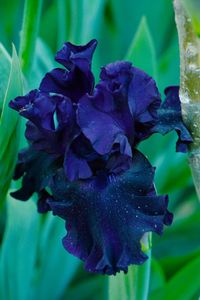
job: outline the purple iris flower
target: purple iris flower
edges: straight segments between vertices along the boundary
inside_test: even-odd
[[[161,234],[165,225],[170,225],[172,221],[172,214],[168,212],[168,195],[157,196],[154,185],[154,176],[155,170],[142,153],[136,150],[136,146],[155,132],[164,134],[174,129],[179,133],[178,150],[184,150],[191,140],[189,133],[183,124],[180,113],[180,103],[176,89],[167,89],[167,100],[162,104],[155,81],[143,71],[133,67],[131,63],[122,61],[110,64],[101,70],[99,83],[94,87],[94,77],[91,70],[92,58],[97,42],[93,40],[84,46],[76,46],[66,42],[56,56],[56,61],[62,64],[65,68],[57,68],[46,74],[40,85],[39,89],[34,90],[22,97],[18,97],[10,102],[10,107],[18,111],[20,115],[28,119],[25,134],[29,145],[19,153],[14,179],[22,178],[22,185],[20,189],[12,193],[13,197],[24,201],[29,199],[33,193],[38,193],[38,211],[42,213],[51,211],[65,220],[66,224],[67,235],[63,239],[63,244],[66,250],[84,261],[85,269],[96,273],[109,274],[115,274],[121,270],[127,273],[129,264],[142,264],[148,257],[141,251],[141,239],[146,232],[154,232]]]

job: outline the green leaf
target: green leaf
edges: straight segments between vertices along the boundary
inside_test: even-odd
[[[175,25],[173,21],[173,10],[172,1],[166,0],[155,0],[154,2],[147,0],[140,1],[136,0],[109,0],[112,4],[109,9],[109,13],[108,17],[113,20],[113,34],[109,36],[111,42],[111,37],[113,40],[110,45],[115,48],[117,52],[116,56],[120,59],[121,55],[123,55],[127,49],[134,34],[141,20],[141,16],[145,16],[147,20],[150,30],[153,36],[153,40],[155,41],[155,45],[156,53],[159,54],[166,48],[166,42],[168,45],[173,31],[175,31]],[[105,37],[106,31],[104,35]]]
[[[62,300],[67,299],[86,300],[90,299],[101,300],[105,299],[107,300],[107,298],[104,291],[104,287],[106,286],[107,282],[107,278],[103,276],[98,276],[92,275],[92,277],[85,280],[80,281],[80,279],[72,286],[74,287],[69,287],[66,291],[65,296]],[[94,297],[95,294],[95,299]]]
[[[88,42],[91,38],[98,38],[100,27],[102,20],[104,4],[105,4],[105,0],[92,0],[94,1],[86,0],[71,0],[70,4],[71,8],[71,27],[70,25],[71,30],[70,39],[72,42],[79,43],[84,43]]]
[[[2,44],[0,44],[0,119],[1,117],[1,111],[3,106],[3,102],[5,95],[8,81],[10,70],[11,63],[11,59],[5,48],[4,48]]]
[[[32,69],[32,67],[34,58],[36,43],[38,32],[40,20],[42,4],[43,0],[26,0],[25,3],[23,17],[23,21],[21,33],[20,46],[20,56],[22,67],[23,72],[29,76]]]
[[[8,107],[8,104],[10,100],[15,98],[23,93],[22,82],[22,77],[19,59],[18,58],[15,49],[13,45],[13,52],[10,72],[9,79],[3,104],[1,117],[0,122],[0,189],[1,193],[0,196],[0,205],[2,205],[8,188],[11,180],[14,167],[16,160],[18,146],[19,140],[19,121],[18,114]]]
[[[191,261],[187,264],[172,277],[167,284],[163,292],[163,296],[162,300],[175,300],[179,299],[184,300],[191,300],[194,295],[198,292],[200,291],[200,278],[199,274],[200,266],[200,256],[198,256],[198,257]]]
[[[136,266],[134,265],[129,267],[128,274],[123,274],[125,273],[121,272],[115,276],[110,276],[109,279],[109,284],[108,288],[109,296],[109,300],[147,300],[149,287],[150,272],[151,264],[151,254],[150,249],[147,254],[148,254],[149,258],[144,264],[140,266]]]
[[[110,276],[109,279],[109,300],[119,300],[124,299],[122,300],[127,300],[131,299],[132,300],[136,300],[134,297],[134,286],[136,282],[136,270],[134,266],[130,266],[129,269],[128,274],[126,275],[122,272],[121,272],[115,276]]]
[[[16,201],[9,196],[6,203],[7,205],[7,213],[6,228],[3,239],[0,255],[0,299],[19,300],[25,300],[29,299],[29,293],[31,289],[31,285],[33,276],[34,268],[36,261],[37,242],[39,231],[39,215],[35,211],[35,204],[31,200],[27,202]]]
[[[150,287],[150,289],[149,294],[150,292],[150,294],[161,288],[165,285],[166,280],[165,277],[164,272],[161,265],[160,266],[159,262],[152,258],[151,267]]]
[[[176,191],[183,187],[184,184],[186,188],[190,184],[191,180],[191,172],[187,163],[186,156],[181,153],[175,153],[175,146],[177,139],[176,133],[170,133],[165,136],[159,134],[155,134],[148,139],[143,142],[139,146],[140,151],[146,154],[151,162],[156,168],[155,180],[157,189],[159,193],[168,193]]]
[[[56,66],[52,52],[46,44],[41,38],[38,38],[36,44],[35,58],[34,61],[32,69],[32,76],[29,77],[27,88],[27,92],[38,87],[42,79],[46,73],[50,71]]]
[[[179,49],[178,44],[178,39],[177,32],[174,34],[172,34],[171,39],[171,43],[167,45],[166,46],[162,54],[159,58],[158,63],[158,85],[161,92],[163,92],[166,87],[170,85],[179,85],[180,79],[179,69],[180,69]]]
[[[189,216],[186,216],[184,210],[181,218],[174,222],[173,226],[166,228],[165,232],[162,239],[155,237],[154,242],[155,246],[154,253],[164,268],[166,273],[170,275],[176,271],[177,269],[181,267],[187,262],[198,255],[199,255],[200,251],[200,246],[199,233],[197,229],[200,223],[200,211],[198,210],[194,213]],[[185,211],[189,214],[188,206],[186,206]]]
[[[37,256],[38,264],[36,267],[36,272],[34,284],[32,294],[29,299],[34,300],[36,299],[41,300],[46,299],[51,300],[60,299],[64,292],[66,288],[72,280],[78,267],[79,263],[78,259],[68,253],[64,248],[62,244],[62,239],[66,234],[66,232],[63,220],[57,217],[53,216],[49,213],[50,214],[45,215],[40,231],[40,235],[38,247],[38,251]]]
[[[138,67],[147,72],[147,73],[155,78],[157,74],[156,67],[156,56],[153,42],[148,26],[147,22],[145,17],[143,17],[141,21],[137,31],[134,37],[128,52],[126,59],[130,61],[134,64],[134,66]]]

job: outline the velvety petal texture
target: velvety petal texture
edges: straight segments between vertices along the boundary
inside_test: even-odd
[[[165,221],[171,219],[171,215],[167,212],[168,196],[157,196],[153,187],[153,182],[154,170],[144,156],[140,153],[135,151],[132,167],[122,175],[110,177],[106,173],[81,183],[69,183],[66,178],[62,170],[58,170],[58,173],[53,177],[51,188],[54,200],[49,200],[48,203],[55,214],[65,219],[66,223],[67,234],[63,241],[64,247],[71,253],[84,261],[85,269],[96,273],[107,274],[115,274],[121,270],[127,273],[129,264],[142,264],[148,257],[142,252],[140,241],[145,232],[155,232],[161,235]]]
[[[183,121],[181,111],[181,104],[179,96],[179,86],[171,86],[165,89],[165,91],[166,99],[162,104],[158,111],[159,120],[153,129],[153,132],[158,132],[164,135],[173,130],[177,130],[176,131],[178,135],[178,140],[176,146],[176,150],[179,152],[187,152],[188,150],[188,145],[192,142],[192,138],[188,130],[184,124]]]
[[[31,197],[34,192],[37,192],[41,197],[40,192],[42,191],[49,185],[49,181],[51,177],[55,172],[60,165],[59,158],[51,155],[49,155],[44,152],[37,152],[30,147],[23,150],[19,153],[18,158],[18,162],[15,170],[14,177],[15,181],[23,176],[22,183],[22,187],[16,191],[10,194],[15,198],[23,201],[27,200]]]
[[[10,107],[18,111],[20,115],[27,119],[25,135],[28,142],[28,147],[20,152],[14,175],[14,180],[22,178],[21,187],[11,195],[22,201],[28,200],[35,192],[38,197],[37,208],[40,213],[52,212],[65,220],[67,233],[63,240],[64,249],[83,260],[86,271],[103,274],[115,274],[120,271],[127,272],[129,264],[142,264],[147,258],[141,247],[141,240],[146,232],[162,233],[165,225],[170,225],[172,221],[172,214],[167,211],[168,199],[167,195],[158,196],[154,186],[154,176],[155,170],[144,155],[136,150],[137,145],[157,131],[163,134],[175,129],[179,136],[177,149],[184,152],[191,141],[191,136],[182,121],[180,101],[178,95],[178,87],[171,87],[165,90],[166,99],[161,105],[161,98],[154,79],[141,70],[132,66],[131,62],[119,61],[109,64],[101,69],[99,82],[94,87],[94,78],[91,68],[93,54],[97,44],[96,40],[91,40],[87,45],[77,46],[68,42],[56,53],[56,61],[61,64],[64,68],[56,68],[45,75],[38,89],[31,91],[26,95],[18,97],[10,102]]]

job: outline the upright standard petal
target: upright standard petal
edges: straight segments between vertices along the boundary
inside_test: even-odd
[[[75,65],[76,66],[84,72],[90,69],[93,55],[97,45],[97,41],[94,39],[85,45],[81,46],[79,46],[75,45],[69,42],[65,43],[64,44],[61,50],[58,51],[56,55],[55,60],[61,64],[69,70],[73,69]]]
[[[97,40],[91,40],[89,43],[83,46],[76,46],[70,43],[65,43],[60,51],[58,51],[56,57],[56,61],[57,61],[67,68],[67,70],[65,69],[57,68],[46,74],[42,81],[40,85],[40,90],[46,92],[51,92],[61,94],[66,96],[70,98],[73,102],[77,102],[85,93],[92,93],[94,86],[94,77],[92,73],[91,68],[92,57],[97,44]]]
[[[108,65],[102,69],[100,76],[101,79],[92,96],[86,95],[80,100],[77,113],[79,125],[84,133],[91,142],[93,146],[99,154],[104,154],[110,151],[114,144],[119,144],[121,149],[121,153],[132,156],[131,146],[133,148],[142,140],[150,136],[152,133],[151,129],[157,123],[157,112],[161,102],[160,95],[156,85],[155,81],[144,72],[132,66],[129,62],[120,61]]]
[[[132,124],[131,116],[128,110],[126,103],[120,105],[113,97],[110,93],[99,88],[97,88],[93,96],[86,95],[79,101],[77,113],[77,119],[78,123],[86,137],[90,140],[94,148],[98,153],[102,155],[106,154],[110,152],[114,144],[119,144],[121,147],[121,152],[127,155],[132,156],[132,151],[128,139],[126,135],[127,131],[133,131]]]
[[[154,170],[144,156],[140,153],[136,151],[134,155],[132,167],[122,175],[118,176],[109,176],[105,173],[100,175],[95,178],[77,183],[71,183],[67,181],[62,169],[58,170],[57,174],[52,178],[51,188],[54,200],[47,201],[54,213],[66,220],[67,235],[63,240],[64,247],[71,253],[84,261],[85,269],[92,272],[104,274],[115,274],[122,270],[127,273],[129,264],[142,264],[147,258],[146,254],[142,253],[140,241],[144,234],[151,231],[161,234],[165,223],[169,224],[171,219],[171,215],[167,210],[167,205],[168,201],[166,196],[157,196],[153,190],[153,184]]]

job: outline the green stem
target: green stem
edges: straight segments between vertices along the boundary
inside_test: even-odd
[[[20,46],[19,53],[21,61],[22,69],[25,75],[29,74],[33,65],[34,56],[36,44],[36,41],[38,33],[40,19],[42,3],[42,0],[26,0],[25,3],[22,28],[20,39]]]
[[[200,199],[200,40],[195,32],[191,19],[188,15],[183,4],[184,2],[181,0],[174,0],[174,4],[176,21],[178,31],[180,52],[180,69],[181,73],[180,82],[180,97],[182,108],[182,112],[183,118],[186,124],[190,131],[193,138],[193,142],[189,150],[189,160],[193,176],[194,182],[199,199]]]
[[[151,267],[151,234],[145,234],[142,240],[142,245],[143,251],[147,254],[149,258],[143,265],[138,266],[134,265],[129,267],[128,274],[125,274],[121,272],[115,276],[110,276],[109,279],[108,292],[109,296],[108,299],[111,300],[148,300],[149,290],[150,277]]]
[[[151,250],[149,250],[148,253],[149,259],[143,264],[145,265],[135,267],[135,272],[136,274],[135,279],[136,281],[134,287],[135,285],[134,296],[134,300],[146,300],[148,299],[149,289],[150,278],[151,264]]]

